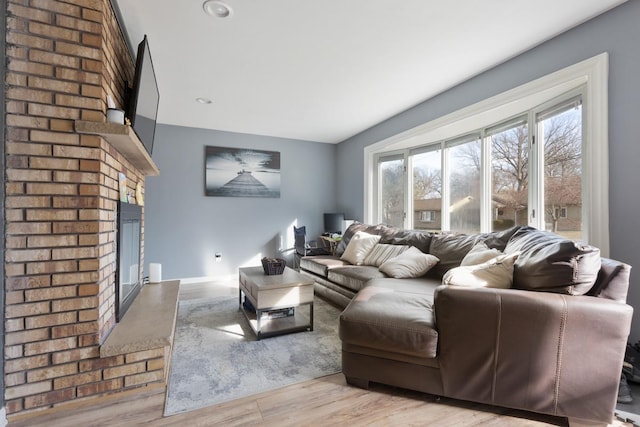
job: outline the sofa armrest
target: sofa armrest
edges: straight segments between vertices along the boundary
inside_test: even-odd
[[[560,416],[610,422],[613,416],[624,354],[631,323],[632,307],[623,303],[600,298],[508,289],[469,288],[441,286],[437,289],[434,299],[436,322],[439,338],[438,357],[440,361],[445,396],[503,406],[530,410]]]

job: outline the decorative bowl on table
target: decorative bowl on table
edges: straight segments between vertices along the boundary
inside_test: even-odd
[[[281,258],[269,258],[265,257],[261,260],[265,275],[278,275],[283,274],[286,265],[286,261]]]

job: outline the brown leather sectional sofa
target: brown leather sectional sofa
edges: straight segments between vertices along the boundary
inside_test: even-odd
[[[448,397],[566,417],[573,424],[612,422],[622,366],[633,311],[626,301],[631,266],[601,256],[596,248],[578,245],[550,233],[526,227],[517,227],[501,232],[471,235],[440,235],[356,223],[346,231],[336,256],[307,257],[301,260],[301,272],[315,279],[315,293],[344,308],[340,321],[343,372],[349,384],[365,387],[372,381]],[[379,244],[410,245],[437,257],[440,261],[423,277],[392,279],[373,265],[352,265],[339,257],[357,231],[381,236]],[[513,270],[513,285],[508,289],[442,285],[442,276],[458,265],[479,241],[506,254],[519,252]]]

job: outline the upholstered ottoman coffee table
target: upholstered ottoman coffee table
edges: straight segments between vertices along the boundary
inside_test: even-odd
[[[282,275],[266,275],[262,267],[247,267],[239,269],[239,306],[247,319],[258,339],[289,333],[309,330],[313,331],[313,303],[314,295],[313,280],[286,266]],[[304,306],[309,306],[308,316],[297,309]],[[243,294],[250,304],[243,303]]]

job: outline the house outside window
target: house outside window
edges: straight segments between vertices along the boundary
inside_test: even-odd
[[[436,216],[436,212],[432,210],[428,210],[430,211],[420,211],[420,221],[423,222],[427,222],[432,223],[430,222],[435,222]]]

